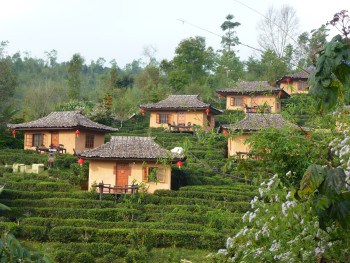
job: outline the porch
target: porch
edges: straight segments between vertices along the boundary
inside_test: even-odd
[[[105,184],[102,182],[95,186],[94,187],[99,190],[98,191],[99,195],[99,199],[102,200],[104,194],[114,194],[115,196],[115,200],[117,200],[118,195],[125,194],[134,194],[138,193],[139,186],[140,185],[136,184],[121,186],[111,186],[111,184]]]
[[[193,126],[190,121],[186,126],[185,123],[181,123],[177,124],[173,123],[174,124],[168,124],[168,128],[170,132],[188,133],[194,133],[194,126]]]
[[[48,146],[50,147],[40,146],[36,146],[36,148],[35,149],[37,153],[42,153],[59,154],[66,154],[66,149],[63,144],[59,144],[57,147],[52,145]]]

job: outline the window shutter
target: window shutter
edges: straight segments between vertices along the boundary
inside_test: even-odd
[[[160,122],[160,116],[157,112],[156,114],[156,123],[159,124]]]
[[[42,134],[41,137],[41,145],[48,145],[44,143],[46,143],[46,142],[45,138],[46,140],[45,134]]]
[[[165,169],[163,168],[159,168],[158,171],[157,178],[160,183],[165,183]]]
[[[242,97],[242,105],[240,106],[245,106],[245,97]]]
[[[171,124],[172,122],[172,114],[168,114],[168,124]]]
[[[234,106],[234,97],[230,97],[230,106]]]
[[[27,134],[26,132],[25,137],[25,146],[30,147],[34,146],[33,145],[33,134]]]
[[[142,182],[148,182],[148,167],[143,167],[142,170],[143,170],[142,177]]]

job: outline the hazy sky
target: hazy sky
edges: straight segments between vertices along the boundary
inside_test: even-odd
[[[45,58],[45,51],[58,50],[58,61],[69,61],[74,53],[80,53],[87,63],[100,57],[104,58],[107,62],[104,66],[110,66],[108,62],[115,58],[120,68],[138,58],[146,60],[143,54],[144,48],[152,46],[157,50],[155,55],[159,61],[164,58],[173,59],[175,49],[181,40],[199,35],[205,37],[208,44],[216,50],[220,48],[221,38],[191,25],[189,23],[220,35],[223,35],[220,27],[228,13],[235,16],[234,20],[242,23],[237,29],[237,34],[241,42],[258,48],[256,24],[263,18],[240,2],[263,14],[272,5],[277,8],[285,4],[292,6],[296,10],[300,23],[300,33],[317,28],[331,19],[333,14],[343,9],[350,9],[350,0],[319,1],[309,0],[295,0],[291,1],[279,0],[219,0],[215,1],[203,0],[58,0],[0,0],[0,41],[9,40],[8,53],[12,54],[19,51],[23,54],[27,51],[33,56],[39,58]],[[236,48],[239,56],[244,59],[253,54],[253,50],[240,46]],[[184,24],[179,20],[188,21]]]

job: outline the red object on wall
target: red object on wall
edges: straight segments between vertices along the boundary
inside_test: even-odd
[[[183,165],[182,160],[181,162],[180,160],[176,163],[179,168],[180,170]]]
[[[230,134],[229,133],[227,130],[223,130],[223,134],[226,135]]]
[[[79,135],[80,133],[79,129],[78,131],[77,129],[75,132],[76,135]]]
[[[15,131],[17,130],[13,130],[12,133],[13,137],[15,137],[17,132]]]
[[[222,96],[221,94],[218,94],[218,97],[219,99],[223,97]]]
[[[279,91],[278,93],[278,97],[281,97],[282,95],[282,91]]]
[[[78,162],[79,165],[83,165],[84,163],[84,159],[80,158],[79,157]]]
[[[144,115],[145,111],[145,109],[141,109],[141,114]]]
[[[208,115],[210,111],[211,110],[207,108],[205,111],[207,114]]]
[[[288,84],[289,83],[292,81],[292,78],[288,77],[286,77],[285,80]]]

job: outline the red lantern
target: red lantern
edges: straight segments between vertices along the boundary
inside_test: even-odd
[[[278,94],[279,99],[282,95],[282,91],[279,91]]]
[[[285,82],[289,83],[293,80],[289,77],[288,77],[284,79],[287,81]]]
[[[141,114],[144,115],[145,111],[145,109],[141,109]]]
[[[311,135],[308,133],[307,133],[303,136],[306,136],[304,137],[308,139],[311,138]]]
[[[81,133],[79,130],[76,130],[75,133],[77,136]]]
[[[83,165],[84,163],[84,159],[80,158],[79,157],[78,162],[79,165]]]
[[[15,131],[17,130],[13,130],[12,133],[13,137],[15,138],[17,132]]]
[[[223,130],[223,135],[225,135],[225,136],[229,134],[230,133],[226,130]]]
[[[220,100],[222,97],[222,96],[219,92],[218,97]]]
[[[179,160],[176,164],[177,164],[177,165],[180,170],[183,165],[182,161]]]
[[[207,115],[208,115],[210,111],[211,110],[207,108],[205,111]]]

